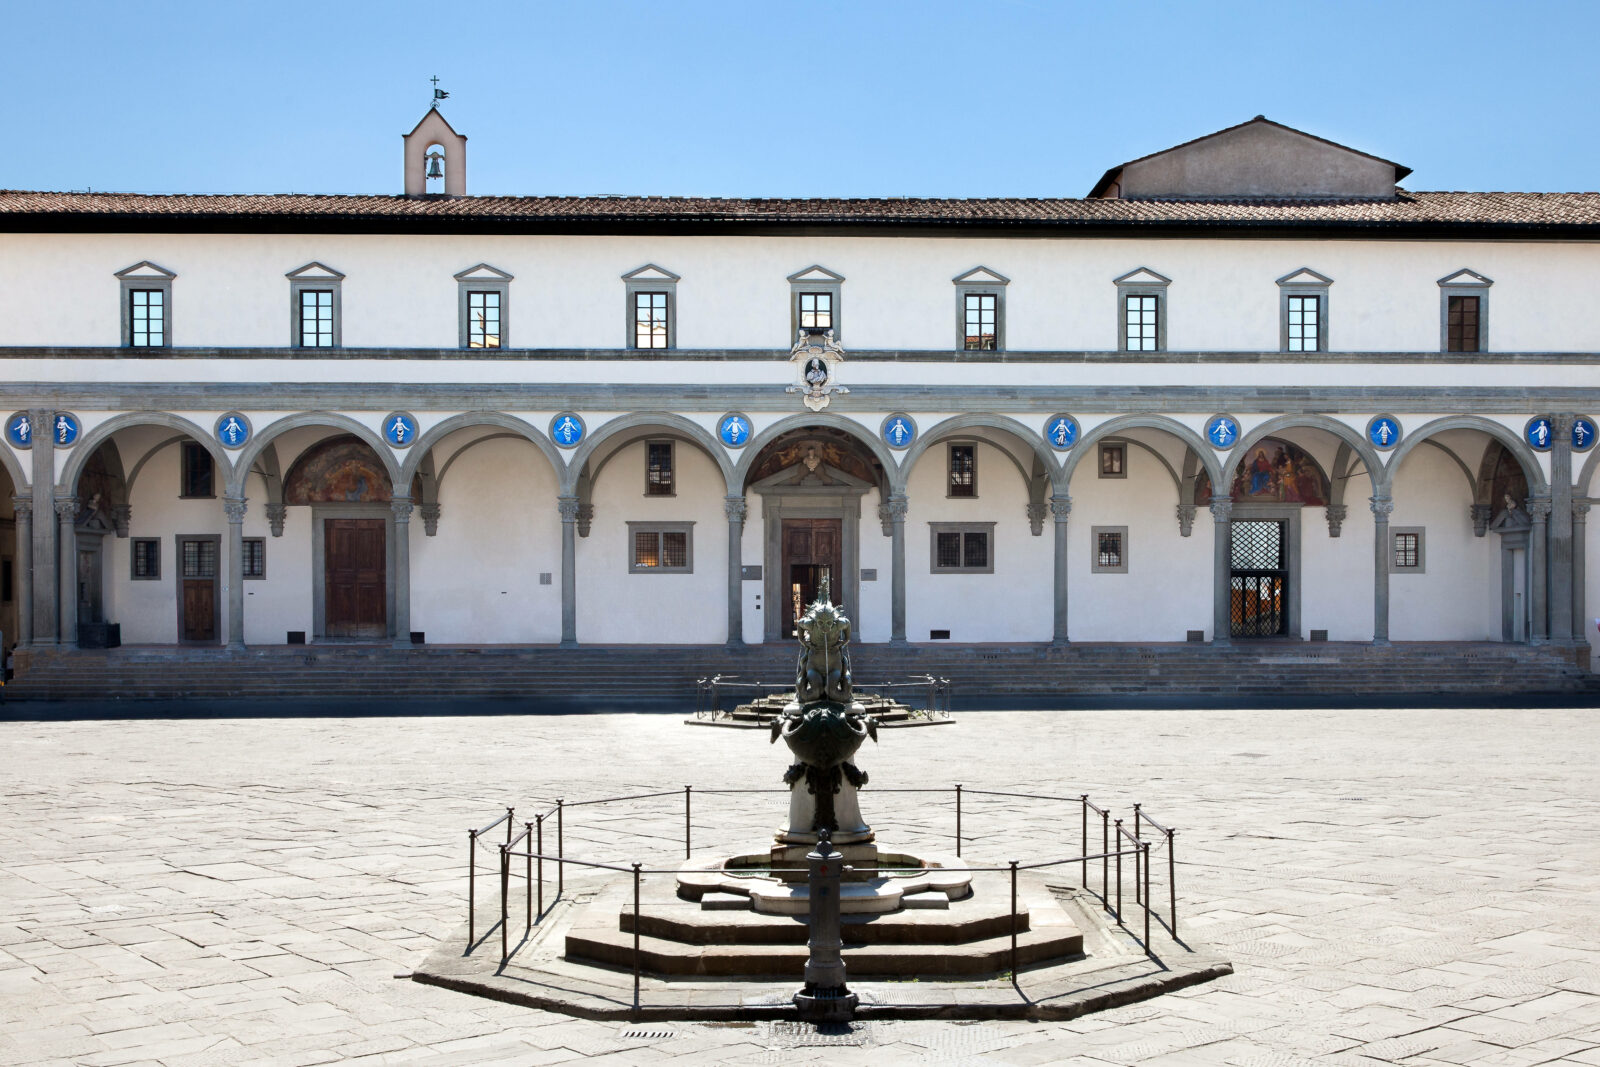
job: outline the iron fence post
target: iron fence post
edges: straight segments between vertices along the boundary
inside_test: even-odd
[[[475,940],[475,846],[478,833],[477,829],[470,829],[469,834],[469,934],[468,943],[469,951]]]
[[[533,877],[533,860],[531,850],[526,857],[525,884],[525,906],[527,931],[531,932],[534,894],[532,885]],[[531,846],[533,823],[525,821],[524,841]]]
[[[1086,793],[1080,796],[1081,806],[1081,850],[1080,854],[1081,878],[1081,883],[1085,891],[1089,889],[1087,870],[1087,860],[1088,847],[1087,843],[1088,821],[1088,797]]]
[[[1141,844],[1144,873],[1144,940],[1147,956],[1154,957],[1153,947],[1150,940],[1150,934],[1149,857],[1150,843],[1146,841]]]
[[[960,782],[954,785],[955,793],[956,819],[956,857],[962,857],[962,808],[963,786]]]
[[[508,936],[507,932],[508,924],[508,906],[509,860],[508,849],[507,845],[500,845],[499,849],[500,855],[500,880],[501,888],[500,911],[500,924],[502,935],[502,967],[506,963],[509,957]]]
[[[564,890],[564,798],[558,798],[557,803],[558,870],[558,877],[557,900],[562,897]]]
[[[1116,916],[1118,923],[1122,925],[1122,917],[1121,913],[1122,905],[1122,819],[1115,820],[1117,845],[1116,856]]]
[[[1176,940],[1178,936],[1178,924],[1176,910],[1175,885],[1175,860],[1173,850],[1175,830],[1169,829],[1166,831],[1169,862],[1169,893],[1170,925],[1172,936]]]
[[[1137,843],[1142,840],[1142,819],[1141,806],[1138,802],[1133,807],[1134,817],[1134,838]],[[1136,869],[1135,886],[1136,904],[1143,901],[1140,877]],[[1136,865],[1139,861],[1139,854],[1136,853]]]
[[[1012,858],[1009,862],[1010,870],[1011,895],[1010,935],[1011,967],[1013,984],[1019,984],[1018,959],[1018,921],[1017,906],[1018,884],[1018,860]]]
[[[640,1007],[641,964],[640,957],[640,879],[641,863],[635,861],[632,865],[633,871],[633,973],[634,995],[633,1006],[636,1012]]]
[[[691,819],[692,807],[692,786],[687,783],[684,787],[685,813],[685,859],[689,858],[692,853],[692,823]]]
[[[514,807],[506,807],[506,844],[509,845],[513,836],[514,824]]]
[[[544,914],[543,897],[543,864],[544,860],[543,835],[543,821],[545,817],[543,814],[536,814],[536,846],[535,850],[538,855],[537,864],[537,895],[538,912],[541,922]]]
[[[1109,812],[1103,809],[1100,811],[1102,822],[1102,899],[1105,910],[1109,913],[1111,909],[1109,891],[1109,843],[1110,839],[1109,824]]]

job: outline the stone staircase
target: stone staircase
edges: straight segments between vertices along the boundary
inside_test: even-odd
[[[696,679],[720,673],[743,681],[786,682],[794,675],[794,647],[785,643],[730,649],[720,646],[519,646],[394,648],[352,645],[271,646],[233,653],[220,649],[126,647],[109,650],[26,649],[15,655],[16,677],[2,692],[7,700],[94,701],[156,699],[236,700],[325,699],[355,700],[469,698],[572,700],[656,699],[678,712],[693,708]],[[852,653],[857,685],[931,674],[952,680],[956,710],[972,699],[1127,698],[1271,701],[1455,694],[1485,698],[1537,693],[1597,694],[1600,686],[1587,669],[1587,649],[1490,643],[1401,643],[1381,648],[1362,643],[1262,642],[1219,648],[1199,644],[947,645],[856,645]]]

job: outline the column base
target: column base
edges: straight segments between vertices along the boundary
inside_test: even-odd
[[[1391,647],[1391,641],[1386,638],[1376,638],[1375,636],[1371,643],[1373,647]]]
[[[247,647],[242,640],[235,642],[230,642],[225,646],[228,653],[243,653],[247,651]]]
[[[563,638],[558,644],[558,648],[569,649],[575,649],[579,647],[579,643],[574,639],[567,639]]]

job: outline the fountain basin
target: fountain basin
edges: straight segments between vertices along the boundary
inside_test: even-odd
[[[873,848],[868,855],[854,856],[845,851],[843,861],[856,868],[840,888],[840,914],[888,914],[906,907],[939,907],[970,896],[972,875],[963,863],[954,857],[880,852]],[[792,873],[770,873],[775,860],[787,866],[775,851],[725,857],[692,857],[677,878],[677,894],[680,899],[703,902],[707,894],[748,899],[751,911],[771,915],[807,915],[810,906],[807,882],[792,880]],[[875,873],[879,867],[912,869]]]

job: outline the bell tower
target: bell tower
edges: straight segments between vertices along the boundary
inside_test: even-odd
[[[435,89],[435,102],[411,132],[404,135],[404,196],[416,198],[432,195],[466,196],[465,152],[467,138],[454,130],[437,109],[440,91]]]

